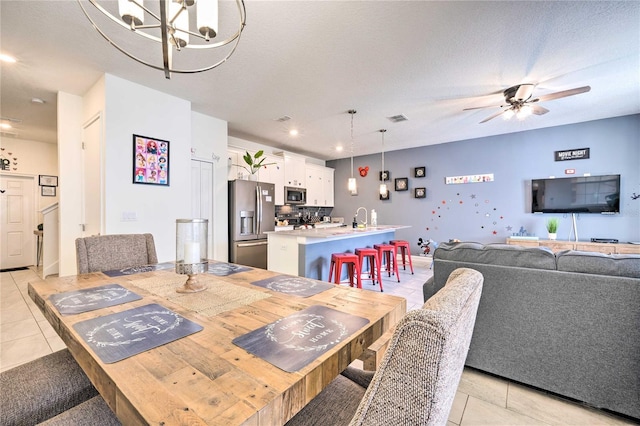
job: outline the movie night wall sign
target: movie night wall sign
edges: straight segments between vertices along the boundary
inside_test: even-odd
[[[579,149],[574,149],[559,151],[555,151],[555,161],[563,161],[585,159],[590,159],[590,148],[581,148]]]

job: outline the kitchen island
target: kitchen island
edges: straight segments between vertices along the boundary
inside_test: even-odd
[[[336,228],[304,229],[290,231],[268,232],[268,270],[326,281],[329,277],[329,270],[332,253],[348,252],[353,253],[356,248],[371,247],[375,244],[386,243],[394,239],[396,230],[410,227],[401,225],[380,225],[382,226],[359,228],[344,227]]]

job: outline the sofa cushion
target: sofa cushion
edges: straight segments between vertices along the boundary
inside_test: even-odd
[[[630,254],[607,254],[592,252],[568,250],[556,253],[557,267],[559,271],[573,272],[624,277],[635,278],[640,278],[640,255]]]
[[[460,243],[441,243],[434,253],[434,258],[438,259],[462,262],[486,264],[550,270],[556,270],[556,259],[552,251],[543,247],[525,247],[513,245],[501,244],[493,244],[487,245],[471,242],[464,242]]]

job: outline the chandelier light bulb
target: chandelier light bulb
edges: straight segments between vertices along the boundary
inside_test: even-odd
[[[218,28],[218,0],[201,0],[196,3],[197,23],[198,31],[204,36],[206,41],[217,36]]]
[[[510,120],[515,114],[513,108],[509,108],[508,110],[504,111],[503,116],[504,120]]]
[[[140,26],[144,23],[144,0],[138,0],[138,4],[137,4],[130,0],[118,0],[118,8],[120,16],[125,23],[131,26],[132,29],[135,29],[135,27]]]
[[[524,105],[517,111],[516,115],[518,119],[522,120],[531,115],[532,113],[532,109],[530,105]]]

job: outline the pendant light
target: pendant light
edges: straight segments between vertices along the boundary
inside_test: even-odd
[[[382,138],[382,160],[381,165],[382,167],[380,176],[381,178],[381,183],[379,187],[379,191],[380,195],[386,195],[387,193],[387,186],[385,182],[385,176],[384,171],[385,173],[384,158],[384,136],[387,130],[385,129],[380,129],[379,132],[381,132]]]
[[[357,195],[357,190],[356,180],[354,177],[353,154],[354,149],[353,126],[353,118],[357,111],[353,109],[348,110],[348,112],[351,116],[351,130],[350,134],[351,142],[351,176],[348,180],[348,189],[352,195]]]

